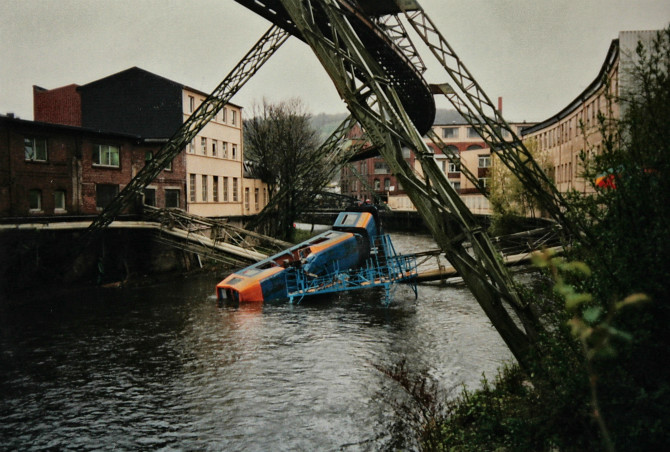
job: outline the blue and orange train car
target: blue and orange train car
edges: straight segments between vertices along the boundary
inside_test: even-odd
[[[259,302],[289,298],[289,288],[287,282],[287,272],[301,271],[309,276],[318,277],[345,270],[357,268],[365,263],[370,255],[375,237],[381,234],[381,228],[375,207],[363,207],[352,211],[340,212],[331,230],[324,232],[264,260],[231,274],[218,284],[216,289],[217,297],[220,301],[245,302]]]

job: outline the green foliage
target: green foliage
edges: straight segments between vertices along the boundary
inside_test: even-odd
[[[529,216],[534,217],[540,210],[539,204],[521,182],[502,162],[497,156],[493,153],[489,193],[489,197],[492,213],[492,230],[505,234],[515,222],[515,218]],[[548,153],[541,151],[535,141],[529,141],[524,145],[544,172],[549,174],[551,164]]]
[[[592,195],[569,193],[570,215],[577,215],[585,228],[583,237],[576,237],[566,258],[549,255],[539,256],[537,263],[544,271],[533,286],[522,289],[534,295],[536,309],[547,327],[536,345],[533,368],[525,375],[515,368],[504,369],[492,386],[485,379],[479,391],[465,392],[431,423],[439,436],[438,442],[421,442],[424,450],[466,451],[475,450],[597,450],[648,451],[665,450],[670,442],[670,385],[668,367],[670,360],[670,302],[668,287],[670,279],[670,30],[668,26],[652,45],[638,47],[630,75],[631,86],[619,99],[608,99],[621,107],[623,113],[620,121],[612,121],[612,115],[599,115],[602,151],[583,158],[586,179],[593,181],[599,174],[612,173],[616,188],[595,187]]]

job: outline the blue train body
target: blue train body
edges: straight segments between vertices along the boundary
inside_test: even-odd
[[[366,261],[370,254],[374,238],[381,233],[378,219],[375,208],[364,209],[360,211],[347,211],[339,214],[332,229],[232,274],[219,283],[216,290],[218,299],[239,302],[260,302],[268,300],[284,299],[289,297],[287,282],[290,272],[300,271],[308,276],[317,277],[359,267]]]

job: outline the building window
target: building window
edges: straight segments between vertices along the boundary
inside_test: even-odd
[[[208,176],[206,175],[202,175],[202,201],[205,202],[208,200]]]
[[[461,165],[460,166],[460,161],[455,162],[451,162],[450,160],[448,168],[449,173],[457,173],[461,171],[460,169]]]
[[[146,151],[145,154],[145,164],[149,163],[153,158],[153,152],[151,151]]]
[[[154,188],[145,188],[144,191],[144,204],[150,206],[156,207],[156,189]]]
[[[459,155],[459,150],[457,146],[453,145],[448,145],[443,151],[444,154],[446,155],[450,154],[455,156]]]
[[[232,110],[231,113],[231,121],[232,125],[236,125],[237,121],[237,112],[236,110]]]
[[[450,185],[456,190],[459,191],[461,187],[461,185],[460,181],[449,181]]]
[[[218,153],[218,144],[217,140],[212,140],[212,156],[217,157]]]
[[[236,144],[232,144],[232,158],[233,160],[237,160],[237,146]]]
[[[172,160],[168,162],[164,169],[166,171],[172,171],[173,167],[173,162]]]
[[[447,139],[458,138],[458,128],[456,127],[446,127],[442,129],[442,132],[443,138]]]
[[[189,144],[189,152],[191,153],[195,153],[195,137]]]
[[[384,190],[386,191],[390,191],[390,178],[385,178],[384,181]]]
[[[473,150],[479,150],[484,148],[480,145],[469,145],[466,150],[470,151]]]
[[[218,202],[219,200],[219,177],[217,176],[213,176],[213,182],[212,186],[213,192],[213,202]]]
[[[55,212],[59,212],[57,211],[64,212],[66,209],[66,194],[65,190],[55,190],[54,193],[54,208]]]
[[[228,149],[227,142],[222,142],[222,158],[227,159],[228,157]]]
[[[482,188],[487,188],[489,185],[489,179],[491,178],[478,178],[479,186]]]
[[[254,195],[254,200],[255,210],[258,211],[259,209],[259,188],[255,188]]]
[[[196,175],[194,174],[190,174],[189,177],[189,196],[190,202],[196,202]]]
[[[207,155],[207,138],[203,137],[201,137],[201,150],[203,155]]]
[[[379,191],[381,187],[381,184],[379,179],[374,179],[374,189],[375,191]]]
[[[25,138],[24,140],[25,160],[30,161],[47,161],[47,144],[46,139],[42,138]]]
[[[194,111],[195,107],[195,100],[193,96],[188,96],[189,104],[189,112],[191,113]]]
[[[250,190],[247,186],[244,191],[244,200],[245,210],[249,210],[250,208]]]
[[[234,202],[238,202],[238,178],[233,178],[232,181],[233,185],[232,190],[232,201]]]
[[[180,208],[180,189],[165,189],[165,208]]]
[[[31,189],[28,194],[29,196],[29,210],[33,212],[42,211],[42,194],[41,190],[35,189]]]
[[[119,167],[119,147],[115,146],[107,145],[96,145],[93,150],[93,164],[100,166]]]
[[[227,120],[227,109],[224,107],[222,110],[222,121],[225,123]]]
[[[478,156],[478,167],[481,168],[489,168],[491,165],[491,156],[489,155]]]
[[[228,202],[229,198],[228,193],[228,177],[223,177],[223,202]]]
[[[389,174],[390,172],[385,162],[374,162],[374,174]]]
[[[267,188],[264,188],[263,191],[263,205],[266,206],[268,202],[268,193]]]
[[[119,191],[119,185],[103,184],[96,184],[96,207],[101,209],[107,207],[112,200],[118,195]]]

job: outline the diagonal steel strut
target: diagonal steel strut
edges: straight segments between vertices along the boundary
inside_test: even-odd
[[[290,34],[274,24],[260,39],[238,64],[186,121],[179,128],[162,148],[158,152],[138,173],[110,203],[89,227],[89,231],[99,230],[109,225],[119,213],[131,203],[158,175],[196,136],[214,117],[288,38]]]
[[[293,22],[320,60],[353,115],[358,120],[393,172],[400,181],[432,233],[437,243],[463,278],[518,360],[523,362],[530,346],[529,337],[535,333],[535,325],[532,318],[521,316],[526,332],[521,331],[502,304],[507,301],[517,314],[523,314],[526,307],[516,292],[513,280],[501,261],[486,232],[478,225],[473,216],[434,161],[432,152],[425,143],[408,114],[385,67],[371,53],[357,33],[356,18],[342,9],[339,0],[323,0],[319,2],[296,0],[280,0]],[[414,176],[412,169],[402,157],[402,146],[410,147],[421,164],[426,181]],[[473,254],[468,253],[464,245],[465,240],[471,242]],[[325,15],[328,22],[314,20]]]
[[[403,8],[402,1],[395,0],[410,24],[452,79],[453,85],[436,85],[466,121],[477,132],[506,167],[514,174],[539,202],[541,207],[547,211],[566,231],[573,235],[583,235],[583,229],[566,215],[569,206],[550,178],[545,174],[524,144],[505,120],[501,113],[491,101],[439,30],[418,4],[414,1],[411,10]],[[505,135],[511,136],[511,140],[505,138]]]

